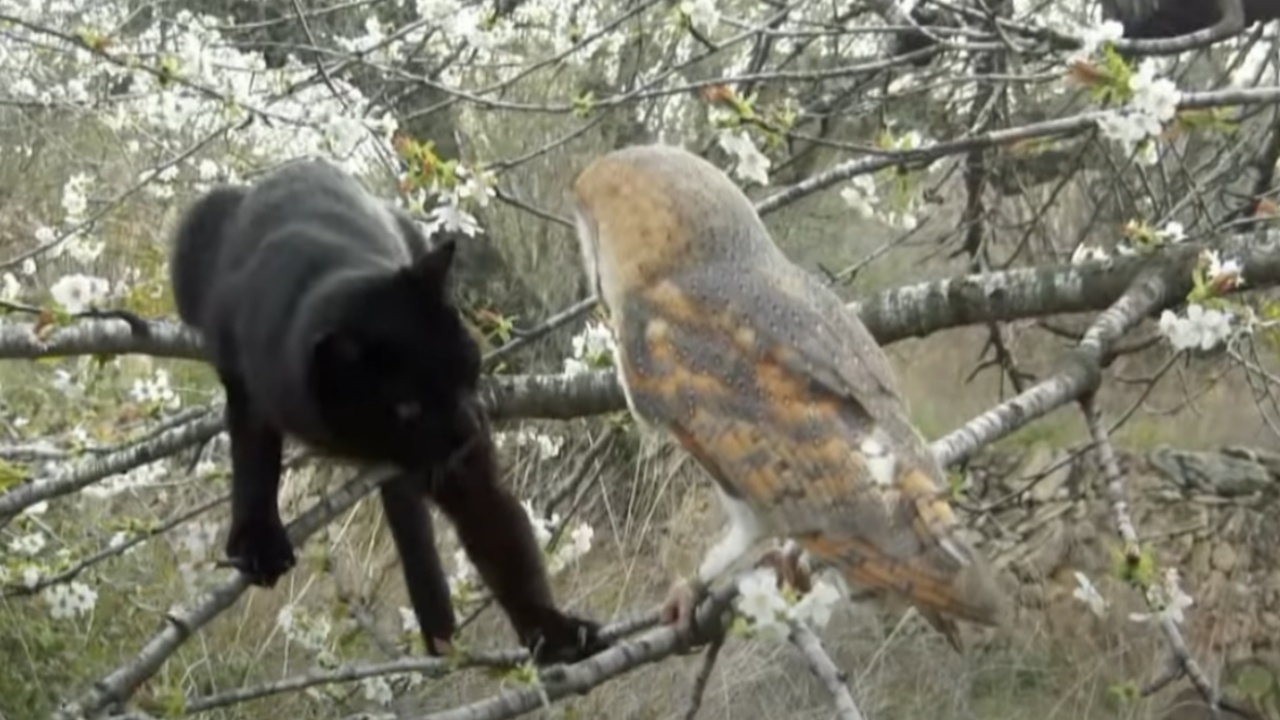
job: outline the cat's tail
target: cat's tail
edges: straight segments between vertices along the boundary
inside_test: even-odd
[[[213,189],[194,202],[184,213],[173,235],[170,263],[170,276],[176,307],[180,318],[188,325],[198,326],[204,313],[205,306],[219,253],[223,244],[225,231],[248,192],[244,187],[222,186]]]

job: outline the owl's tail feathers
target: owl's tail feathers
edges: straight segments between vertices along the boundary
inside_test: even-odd
[[[840,571],[851,587],[887,593],[916,606],[921,615],[946,636],[953,646],[959,643],[954,618],[992,627],[1003,625],[1007,610],[1006,596],[989,567],[976,553],[968,553],[973,560],[963,565],[955,561],[954,557],[940,546],[927,547],[920,555],[907,559],[894,558],[862,538],[821,535],[799,539],[807,552]]]
[[[917,608],[918,613],[936,630],[945,637],[951,647],[958,653],[963,654],[964,649],[958,626],[955,621],[943,616],[932,610]]]

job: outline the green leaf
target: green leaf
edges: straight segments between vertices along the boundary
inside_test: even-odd
[[[180,63],[176,57],[169,55],[164,55],[160,60],[157,67],[158,73],[157,79],[160,87],[166,87],[179,77]]]
[[[1255,665],[1250,665],[1242,670],[1232,685],[1242,694],[1256,701],[1260,700],[1270,693],[1276,686],[1276,679],[1273,673],[1266,668]]]
[[[537,669],[531,660],[514,668],[506,674],[506,677],[518,683],[529,685],[536,685],[538,681]]]
[[[1141,698],[1141,691],[1138,685],[1132,681],[1124,681],[1109,685],[1106,694],[1106,702],[1114,711],[1126,707]]]
[[[573,114],[579,118],[587,118],[595,108],[596,100],[592,91],[587,91],[574,98],[573,103]]]
[[[1141,547],[1135,562],[1131,562],[1126,556],[1123,547],[1116,547],[1112,549],[1113,572],[1114,576],[1129,584],[1134,585],[1145,590],[1156,578],[1157,570],[1153,552],[1149,546]]]
[[[23,483],[28,474],[23,467],[0,458],[0,491],[4,491]]]

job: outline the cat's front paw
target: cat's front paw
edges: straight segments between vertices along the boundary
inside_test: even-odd
[[[228,564],[246,575],[251,583],[263,587],[273,587],[280,577],[292,568],[296,562],[293,548],[283,525],[278,517],[272,519],[255,518],[249,521],[232,523],[225,549],[228,559]]]
[[[611,647],[611,643],[600,637],[600,625],[592,621],[564,614],[554,609],[548,609],[542,613],[538,627],[524,638],[524,643],[537,665],[547,665],[559,663],[575,663]]]
[[[432,657],[447,657],[453,653],[454,647],[451,641],[447,639],[426,637],[425,640],[427,654]]]

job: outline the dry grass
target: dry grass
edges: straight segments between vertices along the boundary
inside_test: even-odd
[[[866,604],[841,607],[822,638],[833,658],[846,672],[865,713],[880,720],[909,720],[940,717],[991,720],[1006,718],[1147,718],[1164,704],[1164,699],[1118,707],[1109,697],[1109,688],[1119,680],[1145,680],[1164,661],[1159,638],[1125,620],[1128,611],[1140,609],[1117,592],[1119,603],[1109,622],[1096,621],[1083,610],[1066,617],[1024,612],[1010,636],[976,632],[969,635],[970,653],[958,657],[918,617],[893,615]],[[598,529],[596,550],[556,580],[557,595],[569,606],[604,617],[657,603],[673,576],[693,569],[701,553],[720,531],[723,520],[706,483],[698,479],[696,470],[674,453],[659,452],[629,470],[612,465],[600,482],[612,488],[591,512]],[[733,637],[721,654],[706,694],[700,718],[829,718],[829,699],[793,648]],[[701,655],[693,655],[646,667],[569,703],[582,717],[641,718],[680,718]],[[489,694],[495,686],[472,673],[433,684],[422,709],[445,708]],[[509,631],[495,612],[488,611],[465,637],[480,645],[509,643]],[[378,597],[380,607],[403,603],[397,578]],[[394,565],[389,543],[370,538],[380,549],[369,560]],[[243,614],[273,618],[276,603],[254,603]],[[644,499],[634,498],[636,488],[664,488]],[[255,627],[269,631],[269,622],[254,622]]]

